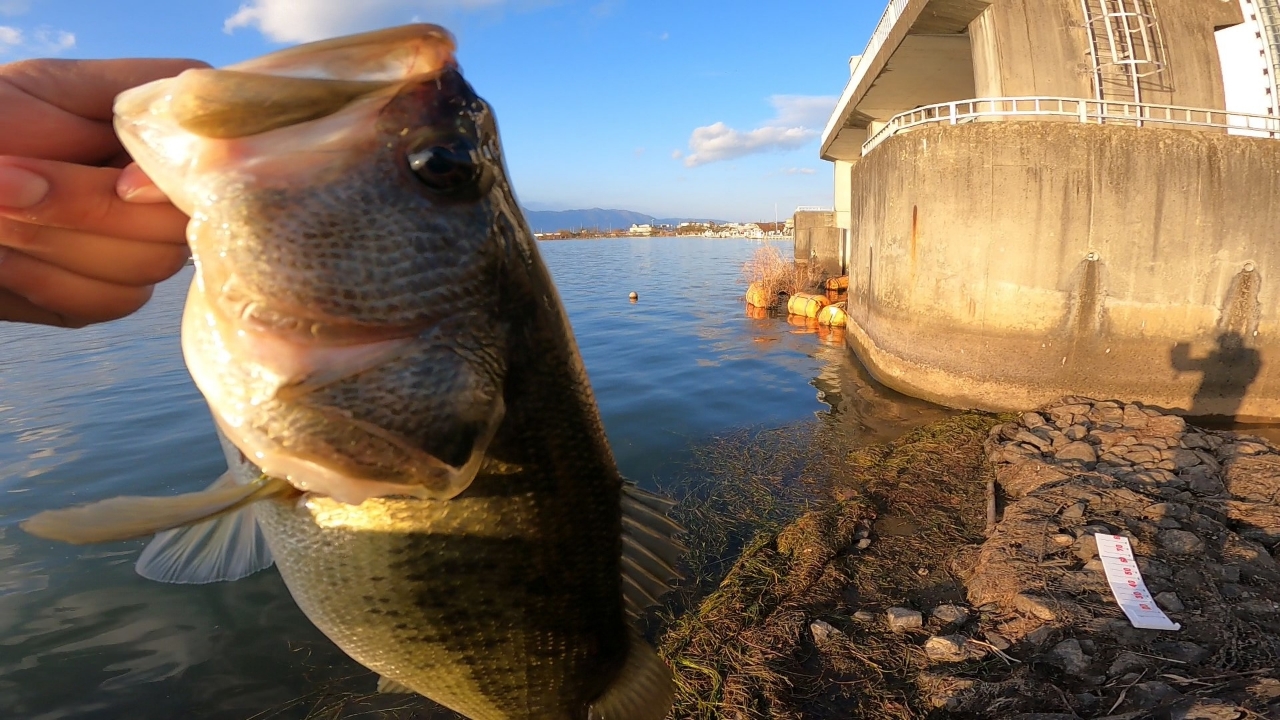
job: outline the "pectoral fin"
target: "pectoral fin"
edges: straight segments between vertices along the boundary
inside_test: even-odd
[[[198,524],[161,532],[146,546],[134,567],[140,576],[154,581],[175,584],[200,584],[237,580],[271,566],[274,561],[264,536],[258,525],[253,504]],[[206,491],[224,488],[236,484],[228,472]]]
[[[235,511],[267,498],[296,492],[286,481],[273,478],[261,478],[245,485],[218,483],[208,490],[169,497],[120,497],[71,508],[43,512],[20,524],[26,532],[39,537],[75,544],[86,544],[133,539],[204,522]]]

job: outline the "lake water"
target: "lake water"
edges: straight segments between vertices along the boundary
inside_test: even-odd
[[[368,699],[375,678],[334,648],[299,612],[273,569],[232,584],[168,586],[142,581],[131,568],[143,541],[78,548],[25,536],[16,524],[38,511],[125,494],[173,494],[201,489],[225,470],[208,412],[182,364],[178,338],[179,317],[191,269],[162,285],[146,309],[120,322],[73,331],[0,324],[0,719],[111,718],[339,718],[413,707],[416,700],[394,695]],[[540,245],[567,307],[622,472],[650,488],[680,476],[697,444],[739,428],[777,426],[835,413],[859,442],[881,442],[942,415],[942,410],[877,387],[852,363],[839,335],[820,334],[776,320],[745,317],[739,268],[760,245],[754,241],[655,238],[596,241],[557,241]]]

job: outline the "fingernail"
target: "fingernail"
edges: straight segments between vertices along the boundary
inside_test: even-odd
[[[49,191],[49,184],[46,179],[34,173],[24,169],[10,166],[0,166],[0,207],[19,209],[30,208],[43,200]]]
[[[168,201],[167,197],[136,164],[129,164],[121,173],[117,181],[116,189],[119,197],[124,201],[136,203],[159,203]]]

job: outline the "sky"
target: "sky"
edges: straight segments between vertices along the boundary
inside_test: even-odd
[[[469,81],[495,108],[514,187],[523,205],[536,210],[603,208],[633,210],[657,216],[763,221],[786,216],[798,205],[832,205],[833,167],[818,157],[819,135],[849,75],[849,56],[860,53],[884,7],[878,0],[846,0],[842,2],[735,0],[219,0],[0,0],[0,63],[33,57],[196,57],[219,67],[300,42],[415,21],[442,23],[459,38],[458,59]]]

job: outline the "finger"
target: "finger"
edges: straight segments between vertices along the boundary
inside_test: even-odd
[[[0,117],[0,153],[93,164],[103,162],[122,150],[111,127],[112,107],[115,96],[125,90],[159,78],[171,77],[191,67],[209,67],[200,61],[175,59],[59,60],[41,59],[0,65],[0,106],[6,110]]]
[[[169,203],[133,203],[122,200],[117,193],[116,187],[121,171],[113,168],[97,168],[65,163],[24,158],[0,157],[0,216],[31,224],[44,225],[110,237],[177,244],[185,242],[185,228],[188,218]],[[47,182],[48,190],[39,201],[24,207],[13,207],[17,193],[10,197],[4,197],[6,188],[18,188],[18,183],[4,183],[5,172],[14,170],[33,174]]]
[[[34,305],[68,319],[70,323],[81,322],[102,322],[126,316],[143,306],[152,294],[152,287],[126,287],[84,277],[16,251],[5,249],[0,256],[0,288],[25,299]]]
[[[173,275],[184,265],[189,253],[185,245],[122,239],[27,223],[0,218],[0,246],[22,251],[26,255],[85,277],[114,284],[138,287],[157,283]]]
[[[71,319],[35,305],[25,298],[6,290],[0,289],[0,323],[5,321],[37,324],[71,328],[81,327],[88,323]]]

